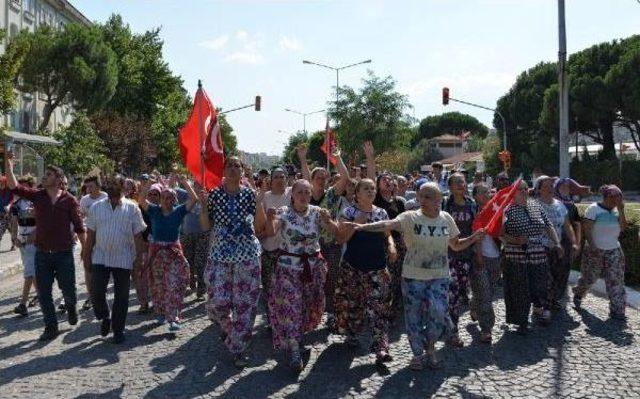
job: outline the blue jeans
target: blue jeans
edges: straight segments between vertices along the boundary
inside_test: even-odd
[[[37,250],[35,256],[36,273],[35,274],[37,284],[38,296],[46,327],[57,328],[57,319],[53,302],[52,293],[52,287],[55,278],[62,293],[67,310],[75,309],[77,300],[75,278],[75,268],[73,254],[72,250],[53,252],[48,252]]]

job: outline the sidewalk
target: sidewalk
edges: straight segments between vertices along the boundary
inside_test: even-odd
[[[22,267],[20,253],[17,248],[13,251],[9,251],[11,244],[10,236],[7,231],[0,242],[0,281],[19,273],[22,273]]]

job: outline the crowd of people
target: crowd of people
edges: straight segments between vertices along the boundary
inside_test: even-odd
[[[207,191],[174,172],[165,177],[152,173],[135,180],[118,175],[85,177],[80,200],[68,192],[63,170],[49,165],[40,184],[30,176],[14,177],[12,154],[6,154],[6,176],[0,180],[0,233],[9,228],[13,243],[20,251],[24,267],[24,288],[15,313],[27,316],[31,287],[35,287],[45,325],[40,340],[52,340],[59,334],[58,318],[52,294],[54,279],[59,284],[69,325],[78,324],[74,247],[79,244],[88,296],[80,309],[94,311],[102,337],[112,334],[114,343],[123,343],[132,281],[142,315],[153,312],[159,324],[176,334],[181,328],[181,309],[187,295],[205,302],[206,316],[219,326],[220,337],[232,355],[235,367],[246,367],[253,328],[262,296],[274,349],[285,351],[292,370],[303,370],[304,335],[325,323],[332,333],[343,335],[347,346],[359,347],[364,332],[371,336],[370,349],[377,365],[391,361],[389,330],[403,320],[413,357],[408,367],[414,370],[441,367],[434,345],[440,340],[455,348],[466,345],[459,333],[461,316],[468,308],[472,321],[479,323],[481,343],[491,344],[496,317],[493,302],[497,286],[503,285],[507,324],[515,325],[518,333],[526,335],[534,324],[549,325],[564,303],[571,262],[581,257],[581,277],[573,292],[573,305],[578,308],[596,278],[604,277],[610,302],[610,318],[625,318],[624,257],[618,238],[625,225],[623,193],[614,184],[600,187],[601,201],[591,204],[581,218],[574,202],[576,194],[587,194],[589,189],[570,179],[538,176],[531,187],[522,179],[514,183],[504,171],[492,179],[480,172],[470,180],[463,170],[446,173],[437,161],[405,176],[377,170],[373,145],[364,143],[365,164],[348,168],[336,152],[335,173],[321,167],[309,168],[304,147],[297,148],[301,171],[278,167],[254,175],[238,157],[226,157],[221,186]],[[516,184],[513,202],[505,208],[499,238],[473,226],[473,222],[495,193]],[[110,308],[105,295],[112,279],[114,298]]]

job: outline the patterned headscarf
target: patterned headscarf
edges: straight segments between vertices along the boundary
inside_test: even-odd
[[[535,181],[533,191],[533,195],[537,197],[539,196],[539,194],[542,184],[546,181],[551,180],[552,182],[556,178],[545,175],[540,175]]]
[[[154,191],[158,191],[160,193],[162,192],[165,187],[165,186],[160,183],[154,183],[156,184],[152,184],[149,189],[148,192]]]
[[[160,193],[161,193],[161,195],[165,193],[169,193],[173,198],[176,203],[178,200],[176,191],[174,189],[167,187],[163,187]]]
[[[612,184],[610,185],[603,185],[600,189],[600,193],[602,194],[603,198],[619,196],[622,196],[622,190],[617,186]]]
[[[556,198],[564,203],[573,203],[573,198],[570,192],[566,195],[561,194],[560,190],[561,186],[562,186],[566,184],[571,184],[574,180],[570,178],[560,178],[555,182],[554,187],[554,195]]]

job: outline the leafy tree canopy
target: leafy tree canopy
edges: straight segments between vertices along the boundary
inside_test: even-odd
[[[413,138],[413,144],[417,144],[421,139],[430,139],[443,134],[450,134],[457,135],[466,132],[470,132],[474,136],[478,136],[482,138],[486,137],[489,131],[487,127],[474,117],[470,115],[457,112],[449,112],[439,115],[428,116],[420,122],[417,135]]]

